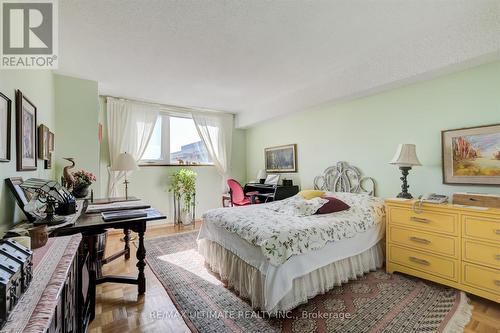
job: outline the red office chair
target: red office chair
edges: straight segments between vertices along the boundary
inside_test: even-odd
[[[256,196],[259,192],[249,192],[245,195],[244,191],[242,187],[239,182],[233,179],[228,179],[227,182],[229,189],[231,204],[233,206],[240,206],[249,205],[254,203],[258,203]]]

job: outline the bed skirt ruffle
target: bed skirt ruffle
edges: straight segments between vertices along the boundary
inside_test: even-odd
[[[275,314],[279,312],[291,310],[301,304],[305,303],[316,295],[325,293],[334,287],[358,278],[369,272],[375,270],[383,265],[384,259],[382,242],[359,254],[327,265],[294,280],[292,289],[282,298],[276,306],[271,309],[265,309],[266,299],[264,284],[266,276],[260,271],[217,243],[206,239],[198,240],[198,251],[204,258],[211,271],[218,274],[226,287],[233,289],[239,293],[240,297],[249,300],[253,308]]]

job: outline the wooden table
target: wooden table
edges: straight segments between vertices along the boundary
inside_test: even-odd
[[[58,236],[82,233],[87,240],[87,244],[89,259],[90,286],[91,314],[91,318],[94,319],[95,311],[96,285],[107,282],[118,283],[133,284],[138,285],[138,294],[141,295],[145,293],[146,289],[146,281],[144,272],[146,252],[144,244],[144,237],[147,222],[155,220],[165,219],[167,217],[153,208],[145,209],[147,216],[138,218],[105,222],[102,218],[100,214],[82,214],[73,226],[67,226],[54,230],[50,236]],[[125,257],[128,259],[130,255],[129,234],[130,229],[138,234],[138,248],[136,253],[138,273],[137,278],[121,276],[102,275],[98,272],[99,268],[95,240],[97,235],[109,229],[123,229],[124,233],[125,246],[124,250],[128,252]]]

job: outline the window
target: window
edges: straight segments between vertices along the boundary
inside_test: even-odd
[[[159,116],[154,128],[153,133],[140,163],[144,165],[182,165],[213,164],[203,143],[196,129],[194,122],[192,118],[175,116],[164,114]]]

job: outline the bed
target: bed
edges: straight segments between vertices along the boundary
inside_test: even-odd
[[[248,299],[254,308],[273,314],[290,310],[314,297],[350,280],[355,279],[370,271],[381,267],[383,263],[383,248],[381,241],[385,234],[383,201],[375,196],[375,182],[370,178],[361,176],[359,169],[344,162],[339,162],[314,179],[315,189],[325,190],[327,196],[333,196],[347,203],[351,208],[342,212],[320,215],[312,215],[294,210],[297,202],[302,205],[304,199],[294,197],[280,201],[257,205],[214,209],[206,212],[203,216],[203,222],[198,238],[198,251],[204,258],[207,266],[222,279],[227,286],[237,291],[242,298]],[[365,183],[370,189],[364,188]]]

